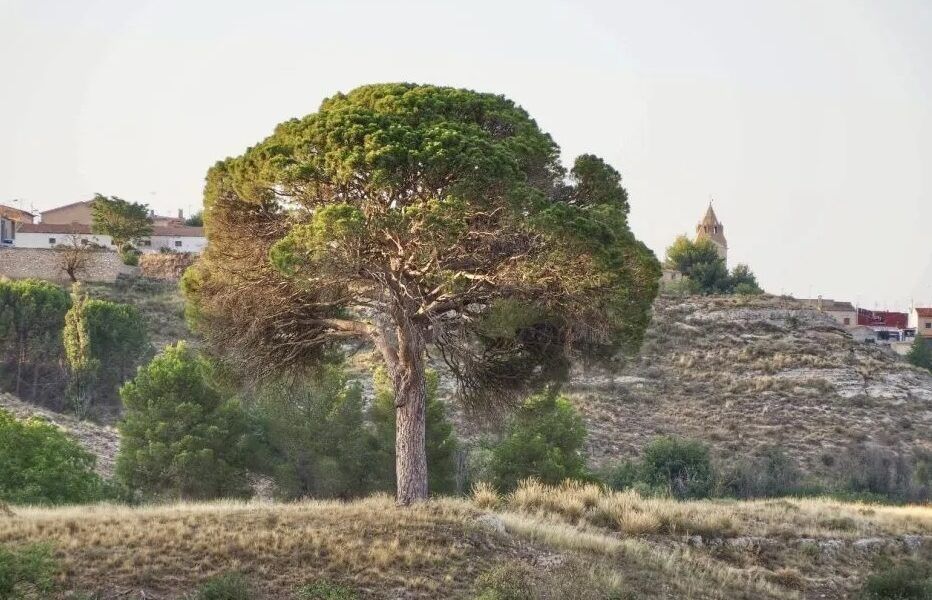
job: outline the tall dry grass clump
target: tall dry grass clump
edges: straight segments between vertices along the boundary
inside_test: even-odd
[[[695,535],[726,537],[741,535],[783,537],[838,537],[853,538],[880,535],[932,534],[932,506],[887,506],[840,502],[828,499],[789,499],[748,501],[718,500],[678,501],[670,498],[645,496],[630,490],[611,492],[596,484],[568,481],[556,486],[550,486],[533,479],[521,482],[516,490],[502,499],[502,509],[540,517],[555,518],[570,524],[587,524],[633,536],[654,534]]]

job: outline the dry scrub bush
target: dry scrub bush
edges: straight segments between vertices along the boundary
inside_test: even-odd
[[[475,505],[482,509],[491,510],[497,508],[501,501],[499,494],[491,484],[481,481],[474,484],[471,491],[472,500]]]

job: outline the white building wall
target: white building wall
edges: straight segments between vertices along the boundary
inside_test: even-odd
[[[25,248],[50,248],[63,244],[70,244],[73,235],[82,240],[115,250],[111,237],[106,235],[89,234],[27,233],[19,232],[16,236],[14,246]],[[179,252],[201,253],[206,246],[206,237],[176,236],[153,236],[136,244],[139,250],[145,253],[155,253],[164,248]]]

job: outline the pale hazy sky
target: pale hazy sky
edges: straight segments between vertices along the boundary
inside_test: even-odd
[[[0,204],[21,198],[24,208],[45,209],[103,193],[147,203],[161,213],[199,207],[205,170],[217,159],[240,153],[286,119],[315,111],[322,98],[368,82],[407,81],[452,85],[505,94],[526,108],[563,148],[567,159],[584,152],[600,154],[620,170],[631,197],[633,230],[660,256],[676,234],[693,230],[711,195],[729,241],[731,262],[748,262],[768,291],[847,299],[867,307],[905,308],[911,298],[932,306],[932,0],[614,1],[329,2],[153,0],[0,0]]]

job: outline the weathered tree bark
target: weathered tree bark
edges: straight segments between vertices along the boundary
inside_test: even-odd
[[[428,496],[428,478],[426,452],[426,404],[425,345],[421,334],[412,328],[401,326],[398,331],[397,359],[391,371],[395,396],[396,424],[396,500],[398,504],[405,505],[426,500]]]

